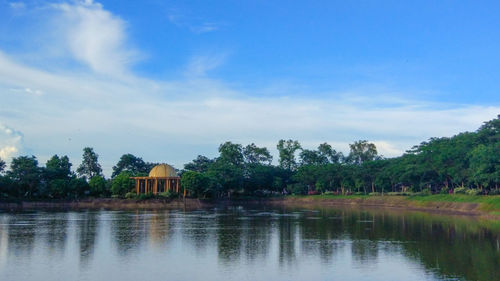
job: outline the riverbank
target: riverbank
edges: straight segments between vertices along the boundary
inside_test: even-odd
[[[367,207],[400,208],[400,209],[437,212],[463,215],[480,216],[500,220],[500,196],[487,196],[449,195],[410,196],[386,196],[352,195],[348,196],[330,195],[294,196],[289,196],[269,200],[269,203],[277,205],[294,206],[334,206],[343,205]]]
[[[0,209],[12,211],[17,210],[46,209],[108,209],[113,210],[148,209],[172,209],[187,208],[192,209],[208,207],[214,204],[211,202],[191,198],[181,199],[155,199],[157,198],[143,200],[133,199],[103,198],[92,198],[94,199],[70,200],[56,200],[34,201],[0,201]]]
[[[271,198],[247,198],[235,200],[211,201],[188,198],[184,199],[147,199],[143,200],[133,199],[101,198],[77,200],[72,201],[64,200],[29,201],[0,201],[0,209],[6,210],[35,209],[111,209],[115,210],[124,209],[170,209],[187,208],[191,209],[211,207],[217,205],[246,204],[244,203],[298,207],[326,207],[345,206],[369,208],[388,208],[423,211],[472,216],[478,216],[493,219],[500,220],[500,196],[439,195],[417,196],[378,196],[352,195],[348,196],[330,195],[309,195],[307,196],[290,196]]]

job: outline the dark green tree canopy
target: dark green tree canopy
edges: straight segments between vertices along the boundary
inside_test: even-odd
[[[235,144],[231,142],[225,142],[219,146],[219,151],[220,155],[217,161],[221,161],[225,163],[230,164],[237,166],[242,166],[244,162],[243,149],[241,144]]]
[[[55,179],[68,179],[71,175],[71,168],[72,164],[70,162],[68,157],[66,156],[59,157],[58,155],[55,155],[47,161],[44,173],[45,173],[45,175],[48,180]]]
[[[143,161],[143,159],[135,156],[131,154],[123,154],[117,164],[113,168],[112,177],[115,177],[123,171],[127,171],[134,176],[142,174],[147,174],[152,167]]]
[[[101,175],[102,171],[101,165],[98,162],[98,154],[96,154],[93,150],[93,148],[87,147],[86,146],[83,150],[83,158],[82,162],[79,167],[78,166],[77,173],[81,176],[85,176],[89,179],[90,179],[95,176],[100,175]]]
[[[191,162],[184,165],[184,169],[190,171],[198,172],[200,173],[207,172],[212,164],[214,163],[214,160],[213,160],[201,155],[198,155],[196,159],[195,159]]]
[[[38,166],[38,162],[35,156],[22,156],[15,158],[13,158],[10,166],[10,170],[7,174],[13,181],[17,183],[19,189],[19,193],[27,197],[31,197],[36,194],[40,181],[41,174],[41,170]]]
[[[243,153],[245,160],[245,162],[255,164],[266,164],[270,165],[272,161],[272,157],[269,151],[266,147],[261,147],[263,148],[258,147],[253,143],[252,143],[248,145],[243,149]]]

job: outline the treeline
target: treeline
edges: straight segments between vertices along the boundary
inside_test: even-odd
[[[204,198],[215,198],[241,196],[262,196],[276,194],[314,194],[327,192],[336,194],[403,193],[407,192],[424,194],[439,193],[498,194],[500,179],[500,117],[484,123],[477,131],[462,133],[450,138],[434,138],[415,146],[400,157],[386,159],[379,154],[375,145],[363,139],[350,144],[350,151],[346,156],[326,143],[320,144],[316,150],[303,149],[297,140],[280,140],[276,147],[279,153],[278,165],[272,165],[273,158],[267,148],[257,146],[253,143],[245,146],[230,142],[219,145],[219,156],[212,159],[201,155],[189,163],[180,171],[182,187],[189,191],[190,196]],[[35,156],[22,156],[13,159],[9,170],[5,171],[5,162],[0,160],[0,196],[21,198],[69,198],[123,196],[133,190],[134,184],[130,177],[146,175],[155,164],[145,162],[139,157],[129,154],[123,155],[115,166],[110,179],[104,179],[97,155],[92,148],[85,148],[81,165],[73,173],[67,156],[53,156],[43,167],[39,167]]]

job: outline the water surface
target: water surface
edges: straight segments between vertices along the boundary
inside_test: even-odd
[[[345,209],[274,209],[262,207],[232,207],[227,208],[187,211],[180,210],[86,211],[0,213],[0,280],[204,280],[385,280],[500,280],[500,250],[498,225],[462,218],[438,216],[421,213],[397,213],[379,210],[365,211]]]

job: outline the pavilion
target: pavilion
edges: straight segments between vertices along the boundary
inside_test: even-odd
[[[151,193],[156,194],[169,191],[174,191],[179,194],[180,184],[180,178],[173,167],[167,164],[161,164],[152,168],[148,177],[131,177],[135,180],[136,186],[136,194],[147,193]],[[184,190],[184,197],[186,193]]]

